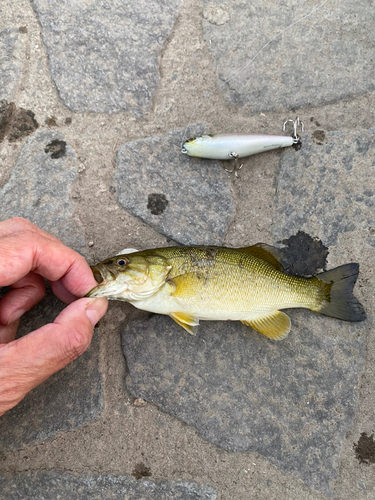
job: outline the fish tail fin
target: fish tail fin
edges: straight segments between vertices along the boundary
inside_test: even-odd
[[[321,282],[322,300],[321,307],[315,311],[325,315],[347,321],[356,322],[362,321],[366,319],[366,314],[362,305],[353,294],[353,288],[357,279],[359,271],[359,265],[356,263],[349,263],[320,274],[315,277]]]

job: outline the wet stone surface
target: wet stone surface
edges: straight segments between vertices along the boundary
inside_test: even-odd
[[[156,483],[149,480],[138,481],[126,476],[104,475],[93,475],[75,476],[71,474],[54,472],[48,473],[39,472],[17,475],[8,479],[0,476],[0,496],[5,499],[20,500],[35,498],[42,498],[46,500],[54,500],[61,498],[72,500],[108,500],[124,498],[135,500],[217,500],[217,494],[213,488],[193,482],[181,481],[165,481]]]
[[[17,108],[14,103],[9,103],[6,100],[0,101],[0,142],[5,138],[10,142],[18,141],[34,132],[39,126],[32,111],[21,108]]]
[[[58,433],[75,429],[99,418],[103,409],[103,388],[102,375],[99,368],[99,359],[100,353],[99,336],[95,333],[90,347],[83,355],[30,392],[18,405],[4,414],[0,420],[0,450],[18,449],[35,442],[45,441],[53,438]],[[49,291],[41,303],[23,316],[19,330],[19,336],[27,334],[44,325],[53,321],[65,306]],[[0,478],[0,498],[14,499],[19,497],[2,495],[2,487]],[[33,498],[29,496],[22,496],[18,498]]]
[[[338,470],[340,449],[356,412],[358,379],[364,363],[365,342],[361,335],[362,327],[315,315],[310,312],[292,311],[292,331],[286,339],[280,342],[271,341],[238,322],[202,322],[196,337],[187,334],[169,318],[157,315],[131,322],[123,329],[122,342],[129,372],[127,387],[133,396],[153,402],[163,410],[194,426],[203,437],[216,445],[233,452],[254,451],[266,457],[281,469],[299,475],[307,485],[329,495]],[[342,331],[351,333],[350,341],[342,338]]]
[[[276,200],[274,208],[274,222],[273,229],[274,241],[281,241],[301,230],[320,239],[326,247],[337,246],[340,237],[357,241],[361,240],[368,249],[375,247],[375,209],[375,130],[363,130],[359,132],[326,132],[325,144],[317,144],[309,134],[304,136],[302,149],[297,153],[284,152],[281,157]]]
[[[328,252],[328,248],[323,245],[317,238],[313,238],[302,231],[298,231],[296,235],[293,235],[289,238],[282,241],[284,247],[279,250],[282,256],[281,263],[282,263],[284,272],[293,275],[307,277],[315,275],[326,269]]]
[[[333,9],[328,3],[304,21],[294,26],[268,45],[258,57],[242,72],[224,87],[228,101],[240,105],[247,105],[254,112],[286,108],[291,109],[304,106],[330,102],[353,96],[361,95],[374,90],[373,67],[368,61],[374,60],[375,54],[371,27],[375,21],[375,12],[368,0],[360,0],[354,4],[349,0],[344,0]],[[219,83],[226,81],[248,64],[263,46],[290,25],[316,8],[320,2],[301,5],[297,0],[279,3],[275,9],[275,3],[256,0],[250,4],[228,0],[204,0],[203,28],[204,38],[213,56],[219,73]]]
[[[363,434],[362,432],[357,444],[354,444],[354,448],[356,456],[360,463],[369,464],[375,464],[375,447],[374,434],[368,435],[364,432]]]
[[[137,216],[163,234],[179,243],[190,244],[221,245],[232,218],[234,209],[230,183],[227,174],[217,162],[188,157],[179,151],[178,145],[181,141],[182,131],[173,131],[161,137],[152,137],[127,143],[120,148],[117,159],[116,179],[118,200],[125,210]]]
[[[34,8],[41,25],[43,38],[48,52],[52,77],[66,106],[75,111],[89,111],[111,113],[127,110],[137,116],[145,114],[148,110],[158,84],[158,59],[163,45],[170,34],[179,11],[180,0],[171,0],[167,2],[140,0],[136,2],[119,0],[108,2],[85,2],[50,0],[32,0]]]
[[[61,133],[49,131],[39,131],[31,137],[22,149],[16,164],[13,169],[9,180],[0,191],[0,219],[5,220],[12,217],[19,216],[24,217],[58,238],[65,244],[77,250],[83,247],[85,243],[83,231],[81,224],[74,216],[74,208],[70,202],[70,193],[77,176],[77,160],[74,152]],[[50,150],[51,144],[65,144],[65,153],[56,156],[56,151]]]

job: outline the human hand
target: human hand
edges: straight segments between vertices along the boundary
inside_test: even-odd
[[[105,313],[107,309],[107,299],[76,298],[82,297],[97,284],[87,263],[83,257],[25,219],[15,218],[0,223],[0,287],[9,286],[11,290],[0,300],[0,415],[17,404],[28,392],[83,353],[90,344],[94,326]],[[40,301],[45,293],[44,277],[50,281],[52,290],[61,300],[69,304],[58,316],[53,323],[44,326],[14,341],[20,317]]]

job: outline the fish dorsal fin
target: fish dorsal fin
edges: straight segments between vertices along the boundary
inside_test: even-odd
[[[169,314],[172,319],[181,326],[192,335],[196,335],[197,328],[199,324],[199,318],[196,317],[188,313],[182,312],[173,312]]]
[[[290,318],[284,313],[280,311],[276,311],[267,316],[263,318],[254,320],[246,321],[241,321],[242,323],[252,327],[254,329],[260,333],[271,339],[276,340],[281,340],[287,336],[290,330],[291,326]]]
[[[277,270],[282,271],[284,266],[280,263],[281,255],[281,251],[275,247],[267,244],[261,243],[256,244],[249,247],[238,248],[236,250],[244,253],[261,259],[269,263],[274,266]]]
[[[139,252],[139,250],[131,248],[126,248],[124,249],[115,255],[126,255],[132,253]]]

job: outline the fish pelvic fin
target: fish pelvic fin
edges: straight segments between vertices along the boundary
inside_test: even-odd
[[[353,294],[353,288],[357,279],[359,271],[359,264],[355,263],[349,263],[320,274],[315,277],[320,281],[323,296],[321,306],[315,311],[324,315],[347,321],[356,322],[362,321],[366,319],[366,314],[362,305]]]
[[[269,338],[273,340],[281,340],[287,336],[290,331],[291,327],[291,323],[290,319],[288,315],[280,311],[276,311],[269,314],[269,315],[259,319],[247,321],[245,320],[241,321],[242,323],[251,327],[260,333]]]
[[[177,323],[185,329],[189,333],[195,336],[197,332],[197,330],[199,323],[199,318],[184,312],[174,312],[169,314],[170,317]]]
[[[267,244],[261,243],[256,244],[249,247],[237,248],[236,250],[241,252],[261,259],[267,262],[276,268],[277,270],[282,271],[284,266],[280,263],[281,255],[281,251],[275,247]]]

